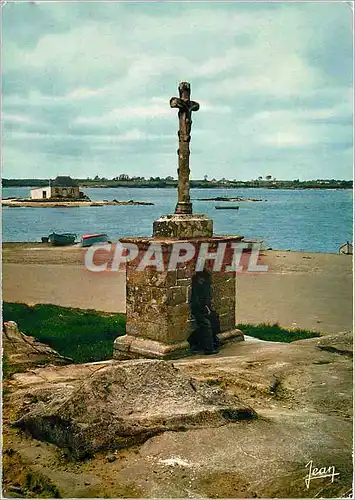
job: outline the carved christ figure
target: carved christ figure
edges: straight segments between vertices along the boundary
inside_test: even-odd
[[[192,214],[192,205],[190,201],[190,182],[189,177],[190,173],[189,162],[190,150],[189,145],[191,138],[191,129],[192,121],[191,119],[193,111],[199,111],[199,103],[190,100],[190,95],[191,91],[189,82],[181,82],[178,87],[180,98],[172,97],[170,100],[170,107],[179,109],[178,118],[179,116],[179,128],[178,135],[179,139],[178,160],[178,201],[176,206],[175,213],[180,214]]]

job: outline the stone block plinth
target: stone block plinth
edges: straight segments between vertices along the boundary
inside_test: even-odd
[[[216,261],[210,258],[205,261],[204,267],[211,271],[214,308],[220,316],[221,328],[220,338],[223,342],[232,339],[243,340],[243,335],[235,326],[236,282],[236,273],[227,268],[232,264],[234,243],[242,240],[242,236],[214,236],[208,237],[182,239],[161,237],[141,238],[124,238],[120,240],[123,245],[127,243],[137,245],[139,250],[136,258],[126,264],[126,335],[116,338],[114,345],[114,359],[126,359],[140,357],[170,359],[189,354],[189,344],[187,340],[195,328],[195,323],[190,311],[191,282],[202,254],[208,250],[208,257],[223,250],[223,256],[219,270],[213,270]],[[185,246],[188,245],[190,253],[188,261],[180,262]]]
[[[213,233],[213,221],[204,215],[202,214],[174,214],[170,215],[166,215],[161,217],[153,223],[153,237],[174,238],[179,238],[183,239],[188,238],[212,237]]]

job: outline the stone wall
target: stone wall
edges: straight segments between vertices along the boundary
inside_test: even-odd
[[[74,198],[76,199],[80,197],[80,191],[78,186],[70,187],[62,187],[52,186],[51,189],[51,198]]]
[[[31,190],[31,199],[36,200],[44,200],[59,199],[63,200],[79,199],[80,197],[80,190],[79,186],[67,187],[52,186],[43,187]]]
[[[220,316],[222,332],[235,328],[235,307],[236,287],[235,272],[225,272],[225,266],[230,264],[232,260],[231,242],[240,240],[240,237],[212,237],[194,241],[196,251],[194,257],[190,262],[178,264],[177,269],[171,271],[167,270],[174,240],[159,240],[163,250],[164,271],[159,271],[153,267],[143,270],[138,270],[137,266],[146,250],[153,239],[123,239],[121,243],[128,242],[138,244],[140,249],[138,257],[127,265],[126,293],[127,335],[135,337],[141,337],[165,343],[175,343],[187,340],[194,329],[194,321],[191,315],[189,302],[191,291],[191,280],[195,273],[196,261],[201,243],[209,243],[209,252],[216,251],[218,242],[226,242],[227,244],[223,266],[220,272],[212,272],[213,303]],[[206,261],[206,268],[212,271],[214,260]]]

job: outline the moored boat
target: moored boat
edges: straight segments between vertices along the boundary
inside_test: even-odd
[[[224,210],[238,210],[239,208],[239,206],[232,206],[228,205],[224,205],[222,206],[215,206],[215,209]]]
[[[99,233],[101,234],[86,234],[82,236],[82,240],[81,243],[83,247],[88,247],[95,244],[102,243],[108,243],[108,238],[107,234],[103,233]]]
[[[339,253],[342,254],[349,255],[353,255],[353,245],[347,241],[347,242],[339,247]]]
[[[72,245],[75,243],[76,237],[77,235],[73,233],[56,233],[52,232],[48,237],[48,241],[54,246],[63,246]]]

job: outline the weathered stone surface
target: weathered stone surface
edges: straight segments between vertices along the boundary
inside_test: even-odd
[[[174,343],[188,339],[195,327],[189,303],[188,295],[188,288],[178,292],[171,292],[167,291],[163,294],[161,287],[153,290],[159,290],[161,295],[155,295],[155,299],[151,298],[145,302],[140,300],[146,294],[137,292],[137,300],[127,300],[127,305],[126,309],[127,313],[126,332],[127,334],[168,343]],[[217,296],[214,302],[216,310],[220,316],[221,324],[221,331],[224,332],[235,328],[235,301],[226,296],[221,299]]]
[[[70,363],[72,360],[62,356],[56,351],[47,345],[37,341],[32,337],[21,333],[16,323],[12,321],[8,321],[3,323],[3,332],[2,339],[4,354],[9,364],[24,367],[47,363],[62,364]]]
[[[221,343],[227,343],[232,340],[233,342],[236,341],[244,341],[244,335],[242,331],[236,328],[231,326],[231,328],[222,332],[218,335],[218,337]]]
[[[135,335],[134,336],[134,330],[126,335],[115,339],[113,356],[115,360],[122,360],[142,358],[167,360],[176,359],[190,354],[190,346],[187,340],[167,343],[164,338],[162,341],[145,338]]]
[[[230,311],[220,315],[220,322],[221,332],[225,332],[234,329],[236,325],[235,324],[235,317],[234,310],[230,310]]]
[[[13,451],[12,455],[4,453],[3,490],[8,491],[9,484],[17,484],[26,491],[25,476],[40,471],[47,481],[52,481],[62,498],[317,498],[348,498],[352,491],[353,473],[352,449],[353,445],[352,407],[353,392],[352,358],[342,353],[351,342],[351,334],[337,334],[332,340],[329,336],[286,344],[266,342],[256,340],[226,345],[217,356],[197,356],[174,361],[174,365],[186,376],[214,387],[223,387],[232,395],[236,395],[257,412],[259,418],[215,427],[194,427],[183,432],[166,432],[153,436],[140,446],[112,452],[116,458],[114,464],[106,461],[107,452],[97,453],[90,461],[76,462],[74,466],[61,457],[56,446],[36,440],[4,424],[4,449]],[[4,416],[16,413],[23,415],[36,407],[44,389],[47,402],[55,391],[68,387],[68,395],[90,377],[103,364],[91,364],[41,368],[13,376],[11,392],[5,399]],[[308,460],[312,460],[315,468],[334,466],[337,475],[333,483],[330,478],[312,480],[307,490],[305,480]],[[336,347],[339,352],[320,349],[318,343],[324,340],[329,347]]]
[[[166,288],[162,287],[156,287],[140,286],[138,287],[127,287],[127,298],[126,311],[127,317],[126,328],[126,332],[133,335],[141,335],[146,338],[169,342],[175,342],[183,339],[181,332],[187,329],[185,327],[190,315],[190,308],[188,302],[188,288],[185,286],[178,286]],[[175,328],[176,323],[178,323],[180,335],[178,339],[172,332]]]
[[[236,316],[235,312],[236,306],[236,281],[235,274],[229,273],[222,276],[221,273],[212,273],[212,291],[214,299],[214,306],[220,316],[220,323],[222,332],[234,329],[236,324]]]
[[[127,324],[126,330],[126,334],[136,337],[140,337],[144,339],[155,340],[159,342],[163,342],[168,345],[187,340],[189,334],[186,328],[186,321],[180,318],[177,322],[169,323],[168,317],[160,317],[158,316],[155,322],[145,321],[141,321],[138,319]],[[182,331],[186,332],[186,338],[182,338]],[[141,357],[146,357],[143,352]],[[144,336],[142,336],[142,331],[144,332]]]
[[[147,282],[149,282],[151,286],[158,287],[168,287],[177,285],[177,270],[169,271],[162,272],[155,269],[146,269],[139,272],[129,267],[127,269],[127,285],[132,286],[137,286],[141,285],[146,286]]]
[[[193,214],[189,215],[181,214],[175,214],[173,215],[166,215],[153,222],[153,236],[157,237],[186,238],[212,237],[213,231],[213,221],[202,214]]]
[[[126,299],[126,312],[127,316],[126,331],[127,336],[163,343],[178,345],[185,342],[196,327],[192,320],[190,308],[191,280],[195,273],[198,255],[202,244],[212,254],[217,252],[220,242],[226,247],[221,271],[213,271],[214,260],[209,259],[206,263],[206,268],[212,272],[212,286],[214,307],[221,318],[221,332],[227,332],[226,338],[234,338],[235,322],[235,290],[236,286],[235,273],[226,271],[226,266],[230,265],[232,260],[232,244],[241,240],[242,236],[214,236],[191,239],[177,239],[166,237],[140,238],[122,238],[121,243],[133,243],[139,246],[138,257],[127,264]],[[163,259],[164,270],[150,269],[140,270],[139,264],[143,256],[151,244],[160,246]],[[169,271],[168,266],[175,244],[191,243],[195,250],[193,257],[187,262],[178,263],[177,269]],[[161,346],[157,349],[152,349],[144,344],[128,338],[127,345],[136,345],[131,357],[136,357],[139,351],[142,357],[151,357],[153,353],[157,353],[157,358],[166,357],[166,352]],[[127,356],[126,341],[120,337],[115,344],[115,359],[121,359]],[[182,221],[188,221],[192,216],[179,214],[170,217]],[[178,347],[175,355],[183,354]],[[168,347],[169,358],[172,348]],[[243,338],[240,333],[237,338]]]
[[[235,297],[236,281],[235,275],[229,276],[231,275],[225,275],[223,280],[219,275],[218,279],[214,279],[214,273],[212,273],[212,286],[213,296],[217,298],[230,297]]]
[[[113,359],[122,360],[141,358],[147,358],[167,360],[175,359],[191,355],[190,345],[187,339],[193,332],[196,328],[195,320],[188,320],[188,327],[174,323],[170,325],[168,331],[163,327],[159,328],[160,325],[147,323],[143,325],[132,324],[128,330],[126,335],[116,338],[114,342],[114,348]],[[243,332],[234,327],[217,335],[222,344],[232,341],[243,341],[244,337]],[[142,337],[139,334],[144,325],[147,337]],[[181,331],[184,326],[185,338],[181,341]]]
[[[15,422],[15,426],[28,431],[35,438],[51,442],[70,451],[74,458],[81,458],[102,450],[115,449],[142,442],[152,436],[168,430],[180,430],[197,427],[218,426],[242,419],[250,419],[256,416],[254,411],[242,403],[235,397],[228,396],[223,390],[199,383],[194,383],[170,363],[156,360],[138,360],[118,363],[98,370],[68,397],[65,393],[64,399],[59,393],[51,403],[37,405],[34,409]]]
[[[316,345],[319,349],[346,356],[353,357],[353,335],[349,332],[343,332],[343,334],[335,334],[326,336],[317,340]],[[300,343],[301,341],[297,342]]]

